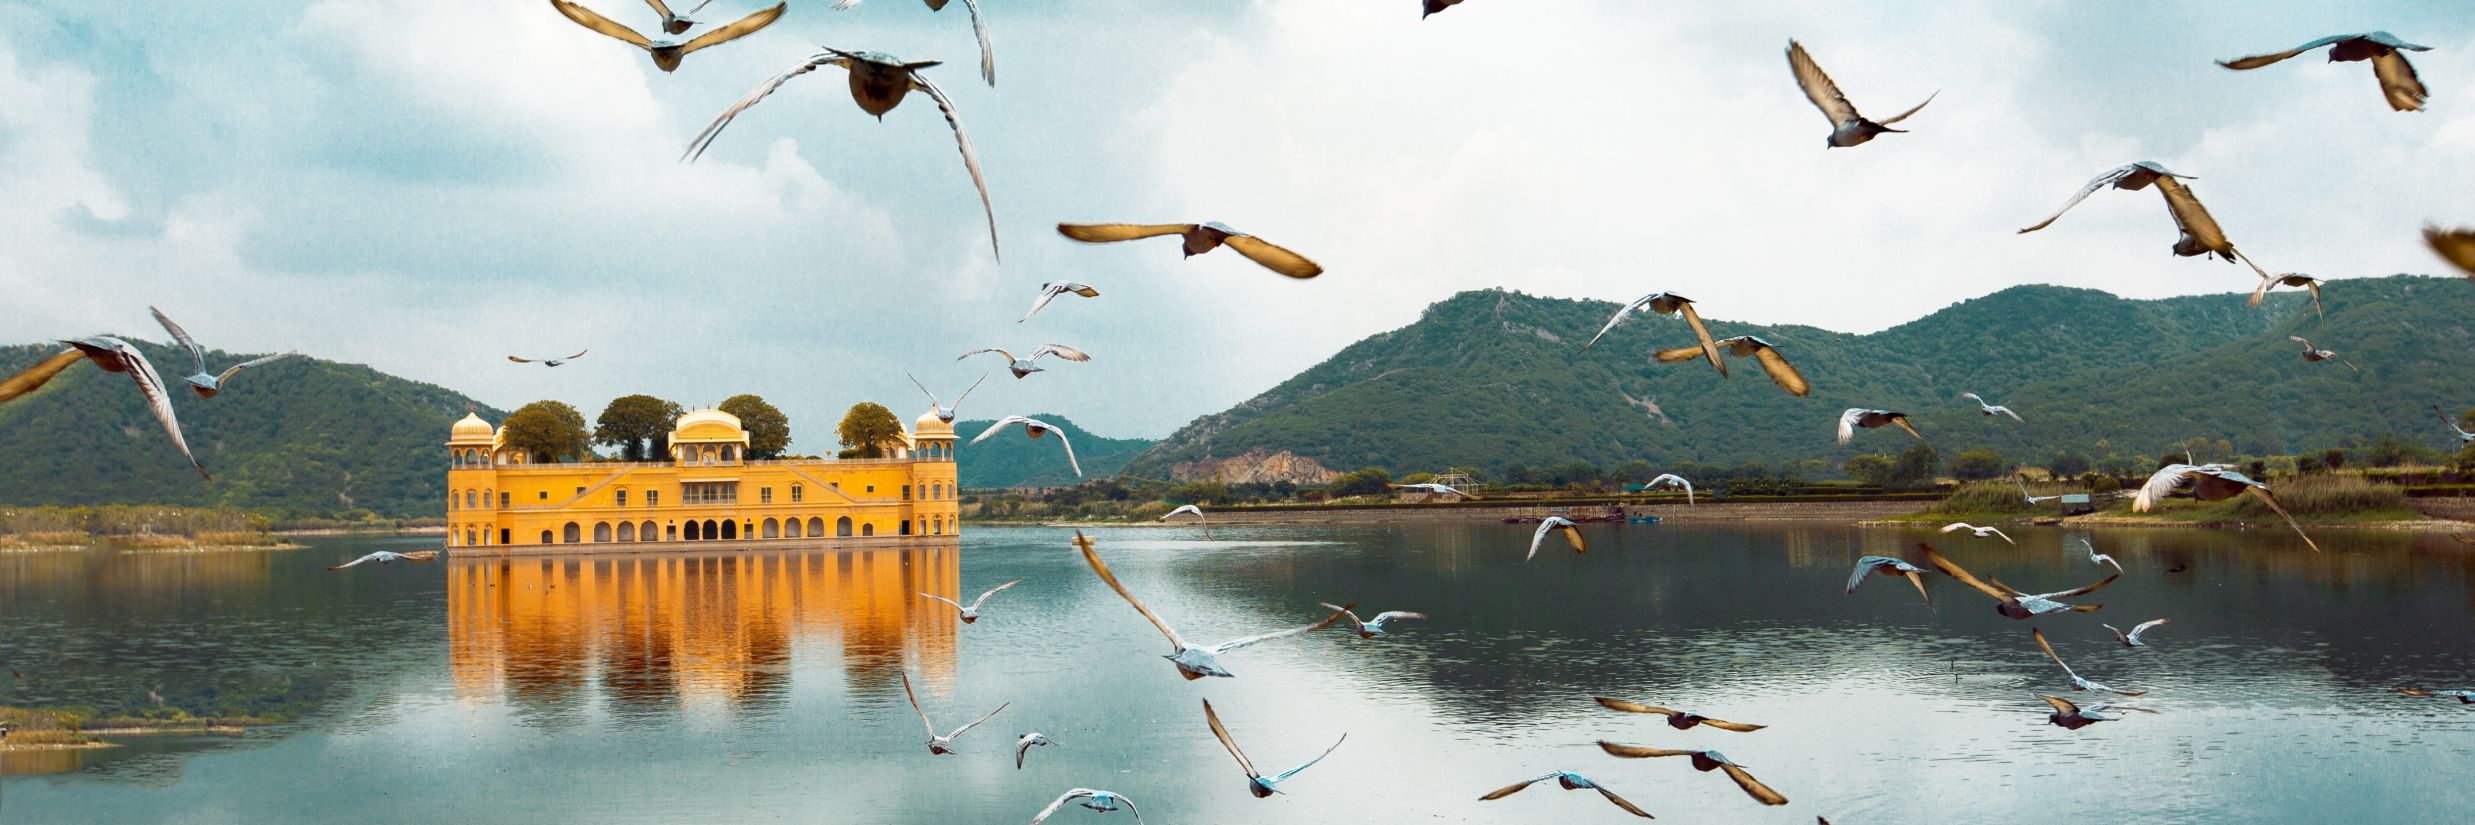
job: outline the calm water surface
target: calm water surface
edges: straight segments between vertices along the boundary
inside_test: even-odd
[[[2069,692],[2061,674],[1988,599],[1934,576],[1937,614],[1894,578],[1840,595],[1855,556],[1911,551],[1922,531],[1844,526],[1591,526],[1588,557],[1550,549],[1524,565],[1527,527],[1476,525],[1391,528],[1291,528],[1094,531],[1117,574],[1185,635],[1210,641],[1314,621],[1322,599],[1434,614],[1373,642],[1335,631],[1259,645],[1224,660],[1237,678],[1186,682],[1162,659],[1167,643],[1086,569],[1060,529],[978,528],[945,547],[610,559],[463,560],[326,573],[322,567],[372,549],[426,547],[428,539],[331,539],[289,553],[0,555],[0,664],[25,673],[6,704],[89,705],[216,691],[283,692],[308,710],[298,722],[241,736],[141,740],[121,749],[0,755],[0,822],[1020,822],[1075,785],[1127,793],[1152,823],[1462,822],[1545,823],[1633,821],[1595,796],[1542,787],[1496,802],[1475,801],[1484,791],[1556,768],[1587,773],[1667,822],[2115,821],[2120,822],[2475,822],[2475,792],[2455,777],[2475,762],[2475,707],[2395,696],[2397,685],[2475,686],[2475,561],[2442,536],[2328,532],[2319,557],[2279,533],[2140,530],[2093,534],[2130,572],[2095,598],[2105,610],[2035,621],[2091,679],[2154,691],[2137,702],[2161,712],[2071,732],[2049,726],[2032,691]],[[2017,549],[1994,540],[1930,538],[1964,565],[2029,589],[2063,590],[2101,577],[2060,531],[2024,529]],[[1720,748],[1794,801],[1769,809],[1679,760],[1615,760],[1591,745],[1598,738],[1663,747]],[[1210,698],[1258,766],[1276,771],[1349,740],[1275,799],[1257,800],[1203,723],[1200,699]],[[1771,726],[1753,734],[1679,730],[1592,704],[1603,693]],[[941,728],[1012,703],[949,757],[931,757],[901,691],[906,672]],[[913,591],[972,594],[1019,576],[974,626]],[[2148,650],[2124,650],[2101,628],[2164,616]],[[1012,738],[1033,729],[1061,741],[1014,768]],[[1132,823],[1070,807],[1051,823]]]

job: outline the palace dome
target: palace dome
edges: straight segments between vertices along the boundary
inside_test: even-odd
[[[736,441],[744,444],[748,437],[741,420],[735,415],[716,409],[700,409],[682,415],[677,421],[670,439],[672,443]]]
[[[914,438],[929,437],[944,437],[949,438],[954,436],[953,426],[939,418],[936,412],[933,408],[916,419],[912,431]]]
[[[467,416],[454,423],[451,432],[451,440],[460,441],[486,441],[492,439],[495,433],[493,427],[473,412],[468,412]]]

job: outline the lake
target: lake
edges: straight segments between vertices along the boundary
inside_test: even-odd
[[[1667,822],[2102,821],[2124,822],[2475,822],[2475,792],[2454,781],[2475,751],[2475,705],[2398,696],[2396,687],[2475,688],[2475,557],[2443,535],[2320,530],[2321,556],[2282,531],[2019,529],[2020,546],[1911,529],[1784,523],[1769,525],[1589,525],[1586,557],[1551,542],[1524,564],[1530,528],[1503,524],[1345,528],[1095,529],[1099,552],[1128,587],[1192,640],[1206,643],[1320,620],[1319,600],[1433,614],[1369,641],[1338,630],[1264,643],[1222,659],[1236,677],[1187,682],[1165,660],[1167,641],[1091,573],[1060,528],[971,527],[956,545],[709,556],[464,560],[323,570],[367,550],[433,547],[425,538],[314,538],[308,550],[236,553],[0,554],[0,663],[26,675],[5,697],[9,705],[100,705],[242,697],[297,711],[296,721],[242,735],[133,739],[123,748],[0,755],[0,823],[573,822],[1022,823],[1068,787],[1115,790],[1156,823],[1450,822],[1547,823],[1635,821],[1594,794],[1542,786],[1489,803],[1480,794],[1554,769],[1580,771]],[[2103,577],[2067,538],[2083,534],[2129,567],[2123,579],[2087,599],[2103,611],[2010,621],[1987,598],[1937,574],[1929,610],[1905,581],[1881,577],[1841,595],[1857,555],[1910,555],[1924,539],[1972,570],[2032,590],[2065,590]],[[2035,691],[2081,698],[2029,638],[2034,626],[2089,679],[2153,692],[2131,702],[2159,711],[2072,731],[2049,725]],[[1592,744],[1601,738],[1655,747],[1720,749],[1793,801],[1771,809],[1681,759],[1616,760]],[[1207,697],[1258,768],[1279,772],[1348,737],[1330,757],[1260,801],[1204,723]],[[1590,697],[1612,695],[1769,727],[1754,733],[1670,729],[1658,718],[1602,710]],[[1011,702],[948,757],[931,756],[901,687],[904,673],[944,730]],[[1019,577],[971,626],[914,591],[969,595]],[[2146,649],[2122,648],[2103,627],[2161,617]],[[1014,767],[1013,737],[1035,729],[1059,741]],[[1070,806],[1050,823],[1133,823]]]

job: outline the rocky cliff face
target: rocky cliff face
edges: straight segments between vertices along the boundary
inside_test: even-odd
[[[1217,481],[1225,483],[1273,483],[1284,481],[1300,484],[1326,484],[1340,474],[1315,461],[1295,454],[1287,450],[1271,450],[1259,447],[1237,456],[1173,464],[1170,469],[1171,479],[1182,481]]]

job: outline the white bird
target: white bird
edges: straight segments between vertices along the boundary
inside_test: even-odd
[[[983,203],[994,255],[1001,259],[992,202],[977,154],[949,97],[920,71],[941,64],[937,61],[908,62],[887,54],[822,47],[822,51],[796,66],[760,84],[717,117],[691,143],[682,158],[688,162],[700,157],[729,123],[793,79],[826,66],[838,66],[849,72],[851,95],[862,110],[882,120],[883,115],[895,108],[912,91],[926,92],[935,103],[953,130],[965,166]]]
[[[2149,708],[2123,705],[2103,704],[2083,708],[2061,697],[2041,694],[2033,694],[2054,708],[2048,718],[2050,723],[2073,731],[2099,722],[2121,720],[2124,716],[2116,715],[2116,711],[2137,711],[2151,713],[2158,712]]]
[[[1886,556],[1868,555],[1858,559],[1847,582],[1845,595],[1852,595],[1869,575],[1900,576],[1909,580],[1928,606],[1932,605],[1930,594],[1926,589],[1923,578],[1926,570],[1901,559]]]
[[[1533,559],[1545,538],[1552,532],[1560,531],[1568,542],[1578,554],[1586,554],[1586,547],[1577,523],[1562,517],[1551,516],[1544,519],[1535,533],[1525,561]]]
[[[1108,791],[1083,788],[1074,788],[1062,794],[1030,820],[1030,825],[1039,825],[1071,801],[1088,798],[1081,806],[1102,814],[1115,812],[1121,804],[1135,816],[1138,825],[1144,822],[1139,811],[1131,800],[1123,795]]]
[[[1204,513],[1196,504],[1184,504],[1159,517],[1156,521],[1165,522],[1175,516],[1182,514],[1190,514],[1194,516],[1204,529],[1207,539],[1211,537],[1210,528]]]
[[[1075,241],[1092,244],[1117,242],[1172,235],[1181,236],[1184,255],[1188,258],[1207,253],[1225,245],[1258,264],[1277,273],[1296,279],[1307,279],[1319,276],[1324,271],[1321,266],[1300,254],[1218,222],[1195,224],[1057,224],[1060,234]]]
[[[184,379],[199,398],[212,398],[219,394],[224,384],[242,370],[262,365],[298,354],[288,352],[265,356],[233,365],[219,374],[210,373],[206,367],[203,351],[185,331],[158,309],[150,306],[150,311],[156,319],[192,357],[197,372]]]
[[[1666,292],[1656,292],[1645,295],[1619,307],[1602,328],[1580,351],[1586,351],[1622,321],[1633,314],[1647,312],[1681,317],[1695,333],[1699,346],[1699,353],[1723,375],[1727,374],[1726,366],[1718,351],[1717,344],[1698,315],[1692,299]]]
[[[2123,569],[2122,565],[2111,554],[2101,554],[2096,551],[2091,541],[2084,537],[2074,537],[2085,547],[2091,564],[2110,564],[2120,573]]]
[[[198,461],[185,441],[166,387],[160,375],[142,353],[126,341],[111,336],[95,336],[81,339],[60,341],[73,347],[98,367],[108,372],[127,374],[137,386],[154,416],[171,439],[202,477],[211,480],[211,476]],[[35,370],[50,368],[50,374],[55,374],[69,363],[55,355]]]
[[[985,373],[959,397],[953,406],[943,406],[939,399],[913,376],[906,373],[917,387],[931,399],[931,412],[941,421],[947,424],[953,423],[956,419],[959,406],[987,377]]]
[[[1301,635],[1329,626],[1343,617],[1344,612],[1338,611],[1316,624],[1236,639],[1207,647],[1193,644],[1185,640],[1155,613],[1132,595],[1117,579],[1095,552],[1095,542],[1078,530],[1074,541],[1089,565],[1099,577],[1164,634],[1176,649],[1174,653],[1163,657],[1172,662],[1182,676],[1191,681],[1209,676],[1232,677],[1218,662],[1218,657],[1265,641]]]
[[[2262,303],[2268,291],[2277,286],[2304,288],[2309,292],[2312,305],[2318,317],[2326,318],[2321,301],[2322,280],[2297,273],[2285,273],[2280,275],[2264,277],[2254,291],[2248,301],[2248,305],[2256,307]]]
[[[2093,179],[2052,215],[2037,224],[2020,229],[2019,233],[2034,232],[2051,224],[2063,214],[2100,188],[2111,187],[2124,190],[2140,190],[2155,184],[2181,232],[2172,250],[2175,255],[2188,257],[2213,254],[2231,263],[2240,259],[2264,279],[2271,276],[2236,250],[2223,230],[2182,180],[2197,178],[2172,172],[2152,161],[2138,161],[2106,172]]]
[[[976,0],[964,0],[981,52],[981,72],[986,83],[993,88],[995,84],[995,64],[990,36]],[[864,0],[839,0],[831,7],[838,12],[858,5]],[[932,12],[940,11],[947,6],[950,0],[924,0]]]
[[[959,611],[961,621],[967,624],[976,623],[980,616],[980,610],[989,598],[998,593],[1020,583],[1024,579],[1018,578],[984,592],[973,602],[967,606],[947,598],[924,592],[919,593],[921,596],[951,605]]]
[[[568,0],[550,0],[555,9],[572,21],[588,29],[645,50],[659,69],[667,73],[677,69],[688,54],[746,36],[771,25],[785,12],[787,2],[757,12],[730,24],[714,29],[687,41],[655,40]],[[674,19],[664,10],[666,32],[676,34],[685,31],[684,27],[674,31],[668,30]]]
[[[2138,491],[2134,498],[2134,512],[2148,512],[2160,500],[2188,486],[2194,497],[2202,501],[2219,501],[2247,493],[2255,494],[2271,509],[2287,521],[2290,526],[2317,553],[2318,547],[2276,500],[2266,485],[2222,465],[2171,464],[2158,470]]]
[[[1041,293],[1029,310],[1018,323],[1026,321],[1047,305],[1057,296],[1070,293],[1083,297],[1098,297],[1100,294],[1096,288],[1076,282],[1047,282],[1041,285]]]
[[[1564,790],[1595,790],[1609,802],[1630,813],[1642,818],[1655,818],[1610,790],[1577,773],[1566,771],[1555,771],[1522,781],[1491,792],[1481,797],[1479,801],[1490,801],[1511,795],[1539,782],[1554,779]]]
[[[2114,633],[2119,642],[2127,647],[2143,647],[2147,646],[2141,637],[2147,631],[2155,627],[2168,624],[2170,619],[2161,618],[2137,624],[2131,631],[2127,633],[2109,624],[2102,625]]]
[[[2475,229],[2444,229],[2437,226],[2427,225],[2423,230],[2423,235],[2428,245],[2436,254],[2470,278],[2475,278]]]
[[[2298,336],[2289,335],[2290,341],[2298,342],[2303,345],[2303,358],[2308,362],[2315,362],[2335,360],[2344,365],[2353,371],[2359,373],[2359,368],[2347,361],[2338,357],[2333,351],[2319,348],[2309,340]]]
[[[2436,415],[2444,424],[2452,429],[2459,441],[2464,442],[2475,442],[2475,432],[2470,432],[2458,425],[2456,421],[2445,414],[2435,403],[2432,408]]]
[[[1998,537],[2011,544],[2016,545],[2015,541],[1997,528],[1993,527],[1980,527],[1964,522],[1955,522],[1940,528],[1940,532],[1946,534],[1961,530],[1970,530],[1975,537]]]
[[[1960,396],[1974,401],[1979,404],[1983,415],[1990,417],[1996,415],[2007,415],[2017,421],[2024,422],[2016,412],[2005,406],[1991,404],[1978,395],[1972,392],[1963,392]]]
[[[2015,482],[2019,487],[2028,505],[2037,505],[2047,501],[2063,498],[2062,494],[2042,496],[2030,495],[2023,480],[2019,475],[2013,475]]]
[[[1477,500],[1482,497],[1459,490],[1449,485],[1437,483],[1418,483],[1414,484],[1387,484],[1387,486],[1396,489],[1408,489],[1417,490],[1436,495],[1451,495],[1466,499]]]
[[[1024,735],[1019,738],[1015,749],[1017,761],[1018,770],[1023,768],[1026,755],[1029,749],[1036,746],[1046,746],[1059,744],[1053,740],[1041,733],[1035,731]]]
[[[2084,691],[2108,692],[2124,696],[2143,696],[2147,691],[2137,691],[2120,689],[2086,679],[2078,675],[2075,670],[2062,660],[2041,632],[2041,628],[2032,628],[2032,636],[2051,660],[2064,669],[2075,690]]]
[[[522,364],[541,363],[547,367],[559,367],[584,356],[590,349],[586,349],[571,355],[557,358],[539,359],[534,359],[516,356],[507,356],[509,361]]]
[[[685,15],[674,14],[663,0],[647,0],[648,4],[662,17],[662,28],[665,33],[673,35],[681,34],[702,22],[691,17],[701,11],[712,0],[702,0]]]
[[[1389,611],[1378,614],[1373,618],[1362,621],[1351,609],[1328,603],[1321,603],[1323,607],[1338,611],[1348,619],[1362,638],[1372,638],[1386,634],[1385,625],[1392,620],[1427,620],[1429,616],[1422,613],[1403,611]]]
[[[1028,358],[1017,358],[1009,351],[999,348],[984,348],[963,354],[957,360],[963,360],[976,355],[991,353],[999,354],[1008,361],[1008,369],[1019,380],[1032,373],[1046,371],[1036,364],[1039,359],[1052,355],[1071,362],[1087,362],[1091,360],[1090,355],[1078,349],[1061,344],[1052,343],[1036,348]]]
[[[1832,124],[1832,131],[1825,145],[1830,148],[1853,147],[1868,142],[1882,133],[1903,133],[1907,131],[1888,128],[1892,124],[1901,122],[1924,108],[1936,95],[1931,95],[1917,106],[1898,115],[1879,121],[1867,119],[1850,103],[1832,80],[1797,41],[1792,39],[1785,54],[1797,83],[1813,105],[1823,113]]]
[[[1838,428],[1838,442],[1843,445],[1850,442],[1857,427],[1873,429],[1888,425],[1895,425],[1921,442],[1925,439],[1910,425],[1904,412],[1861,408],[1850,408],[1842,412]]]
[[[438,551],[420,551],[409,553],[399,553],[388,551],[378,551],[367,554],[348,562],[326,568],[330,571],[338,571],[368,562],[376,562],[382,564],[390,564],[397,561],[412,562],[432,562],[438,557]]]
[[[949,733],[940,736],[929,718],[920,707],[905,672],[900,675],[906,691],[906,697],[923,723],[928,735],[927,746],[932,754],[941,756],[957,753],[953,748],[953,741],[964,733],[986,721],[1011,704],[1007,702],[979,719],[955,729]]]
[[[2410,43],[2384,31],[2324,37],[2287,51],[2245,57],[2230,61],[2219,61],[2219,65],[2232,70],[2249,70],[2273,64],[2322,47],[2331,47],[2328,62],[2370,61],[2387,102],[2397,111],[2420,111],[2429,93],[2400,50],[2429,51],[2430,47]]]
[[[1067,455],[1070,464],[1078,478],[1083,475],[1068,438],[1064,432],[1044,422],[1021,416],[1008,416],[985,430],[968,444],[975,445],[985,440],[995,433],[1011,425],[1020,424],[1031,439],[1039,439],[1053,430]]]
[[[2036,616],[2065,612],[2091,612],[2101,609],[2102,605],[2073,605],[2062,603],[2059,599],[2090,594],[2109,585],[2123,574],[2119,571],[2095,583],[2065,591],[2040,594],[2029,594],[1994,579],[1991,584],[1981,580],[1928,545],[1923,545],[1922,550],[1928,562],[1946,575],[1997,600],[1997,614],[2016,620],[2023,620]]]
[[[1208,699],[1203,699],[1203,703],[1210,729],[1248,775],[1248,791],[1257,798],[1267,798],[1279,792],[1277,785],[1319,762],[1346,740],[1346,733],[1327,750],[1313,759],[1275,775],[1263,776],[1243,753],[1219,718]]]
[[[1804,396],[1810,393],[1810,385],[1798,370],[1782,356],[1774,345],[1757,336],[1746,335],[1722,339],[1714,343],[1732,357],[1754,357],[1765,372],[1778,386],[1794,395]],[[1696,347],[1679,347],[1655,351],[1653,358],[1663,364],[1691,360],[1704,356],[1704,352]]]
[[[1663,485],[1682,487],[1688,493],[1688,505],[1696,505],[1694,487],[1690,481],[1671,472],[1657,476],[1644,486],[1645,490],[1656,488]]]

